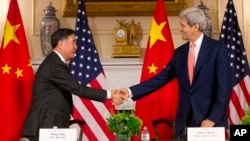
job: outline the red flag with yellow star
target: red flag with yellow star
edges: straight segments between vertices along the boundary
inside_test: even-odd
[[[1,70],[0,75],[0,113],[1,111],[0,122],[1,127],[0,130],[0,135],[1,141],[17,141],[21,138],[22,134],[22,130],[25,118],[27,113],[30,106],[32,89],[33,78],[34,78],[32,67],[28,50],[28,45],[26,40],[24,28],[19,9],[18,5],[17,0],[11,0],[5,25],[2,43],[0,50],[0,66]]]
[[[167,13],[165,9],[164,0],[158,0],[154,13],[154,18],[153,16],[148,42],[144,59],[144,62],[142,70],[141,81],[144,81],[152,77],[160,72],[166,65],[170,60],[172,56],[174,51],[174,47],[167,17]],[[178,99],[178,87],[177,80],[175,79],[160,89],[159,89],[151,94],[136,101],[136,114],[143,120],[143,124],[147,126],[150,132],[151,139],[155,138],[154,130],[152,124],[152,120],[161,119],[166,119],[171,121],[175,121],[176,110]],[[163,124],[159,124],[158,129],[160,139],[167,140],[172,136],[171,128]]]

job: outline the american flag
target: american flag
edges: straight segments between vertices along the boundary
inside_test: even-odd
[[[74,58],[70,61],[70,70],[72,75],[77,79],[80,84],[85,85],[91,87],[103,89],[108,89],[107,83],[101,63],[99,57],[97,50],[94,44],[93,38],[88,24],[88,20],[85,11],[85,2],[82,0],[78,0],[78,10],[76,22],[76,26],[75,30],[78,48]],[[115,109],[110,100],[107,100],[103,105],[103,103],[85,99],[73,95],[73,113],[72,115],[73,119],[83,120],[88,124],[84,128],[83,140],[97,141],[101,139],[103,141],[107,141],[114,140],[115,136],[111,133],[109,131],[106,124],[106,120]]]
[[[222,41],[226,46],[228,50],[228,54],[230,59],[230,67],[231,65],[233,71],[234,85],[228,109],[228,117],[229,123],[230,125],[239,124],[241,123],[241,118],[245,115],[245,111],[250,108],[250,78],[249,80],[250,72],[249,65],[247,59],[246,53],[244,47],[241,31],[239,27],[237,16],[234,5],[232,0],[228,0],[227,6],[226,9],[224,16],[223,23],[221,28],[220,41]]]

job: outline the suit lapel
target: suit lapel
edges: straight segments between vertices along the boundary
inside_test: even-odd
[[[195,83],[195,80],[198,74],[199,70],[200,70],[203,63],[207,57],[207,56],[209,52],[209,45],[208,38],[205,36],[204,36],[201,46],[198,56],[197,61],[195,67],[194,74],[194,78],[193,83]]]
[[[184,60],[186,60],[181,63],[184,63],[180,66],[184,66],[182,68],[182,71],[187,72],[183,74],[185,74],[185,78],[187,85],[185,86],[189,86],[190,85],[188,73],[188,62],[189,48],[189,42],[185,43],[187,44],[184,44],[183,48],[184,48],[181,56],[183,61]]]

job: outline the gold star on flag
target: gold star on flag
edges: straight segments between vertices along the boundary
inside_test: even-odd
[[[152,73],[156,74],[156,69],[157,71],[158,67],[154,66],[154,62],[151,66],[148,66],[149,72],[149,74]]]
[[[157,40],[167,41],[166,40],[165,38],[162,34],[162,30],[166,23],[166,21],[163,22],[158,25],[155,20],[154,17],[152,23],[152,24],[150,32],[150,49],[154,44]]]
[[[30,59],[29,62],[28,66],[32,66],[32,63]]]
[[[4,73],[10,74],[10,71],[11,67],[10,67],[6,64],[3,68],[2,66],[3,71],[2,74],[6,74]]]
[[[17,71],[15,72],[17,76],[17,78],[22,77],[23,77],[23,73],[22,75],[23,70],[22,70],[18,68],[17,67]]]
[[[5,27],[5,31],[9,31],[8,32],[4,32],[4,39],[3,43],[4,41],[3,49],[5,49],[9,42],[12,40],[18,44],[20,44],[20,43],[17,37],[16,36],[15,31],[16,33],[16,31],[20,26],[20,24],[15,25],[11,25],[8,19],[6,21]]]

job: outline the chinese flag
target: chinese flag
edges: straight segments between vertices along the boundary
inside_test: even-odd
[[[34,76],[31,63],[26,39],[24,29],[18,5],[17,0],[11,0],[7,17],[4,30],[3,39],[0,50],[0,109],[1,113],[0,120],[0,141],[18,141],[22,134],[22,130],[25,118],[29,108],[31,100],[32,86]]]
[[[158,0],[154,13],[154,17],[153,17],[149,36],[146,51],[142,70],[141,81],[142,82],[148,79],[161,72],[162,69],[167,65],[170,60],[172,56],[174,51],[174,47],[167,17],[167,13],[165,9],[164,0]],[[171,121],[175,121],[177,103],[178,101],[178,87],[177,80],[175,79],[163,87],[159,89],[151,94],[136,101],[136,113],[143,121],[143,126],[147,126],[150,132],[151,139],[155,139],[155,133],[152,124],[152,120],[161,119],[166,119]],[[163,124],[159,124],[158,129],[160,139],[167,140],[172,136],[172,131],[170,127]]]

